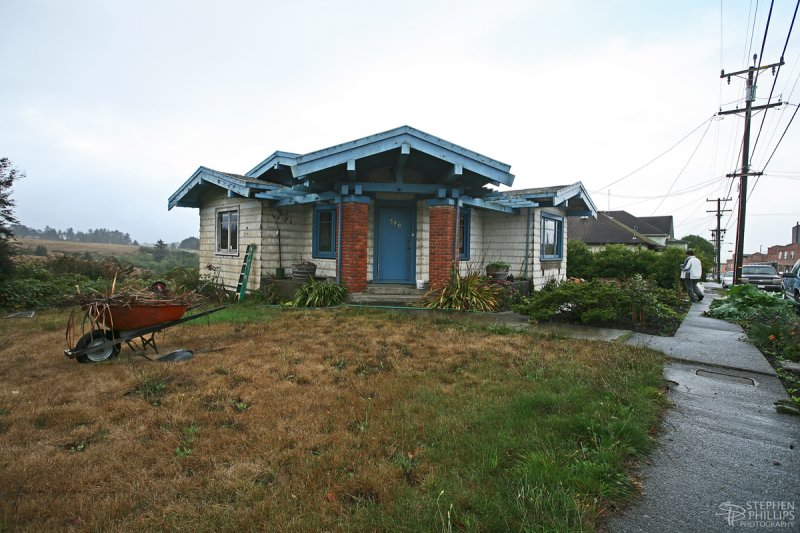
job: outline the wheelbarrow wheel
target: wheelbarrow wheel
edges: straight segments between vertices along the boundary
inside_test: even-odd
[[[115,344],[88,351],[76,357],[77,361],[81,363],[101,362],[109,359],[117,355],[120,350],[119,344]],[[113,333],[109,330],[96,330],[86,334],[79,339],[75,348],[76,351],[86,349],[96,345],[100,345],[106,341],[114,338]]]

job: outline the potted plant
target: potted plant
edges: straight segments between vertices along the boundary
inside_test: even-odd
[[[509,274],[510,265],[508,263],[501,261],[495,261],[487,264],[486,268],[487,276],[494,280],[500,281],[501,280],[506,280]]]
[[[305,280],[310,277],[313,279],[315,275],[317,267],[315,263],[305,260],[301,257],[300,261],[292,265],[292,278],[296,280]]]
[[[276,233],[278,249],[278,260],[279,264],[276,270],[276,279],[285,279],[285,269],[282,264],[282,256],[281,233],[281,225],[287,223],[292,223],[288,213],[282,210],[275,210],[270,212],[276,227]]]

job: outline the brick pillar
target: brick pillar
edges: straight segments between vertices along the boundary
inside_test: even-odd
[[[341,247],[341,280],[348,288],[351,293],[363,292],[367,285],[367,249],[368,227],[368,204],[359,202],[345,202],[340,205],[342,210]]]
[[[439,206],[431,206],[429,213],[429,279],[431,287],[447,283],[453,266],[455,241],[456,207],[451,205],[443,205]]]

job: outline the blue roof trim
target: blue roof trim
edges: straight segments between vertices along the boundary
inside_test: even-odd
[[[257,177],[269,170],[269,169],[278,165],[290,167],[294,165],[299,154],[291,153],[290,152],[276,151],[245,174],[248,177]]]
[[[573,212],[568,211],[567,216],[588,216],[597,217],[597,209],[583,184],[579,181],[571,185],[556,189],[526,193],[525,191],[505,191],[488,196],[486,199],[501,203],[509,200],[513,201],[526,200],[530,201],[535,200],[545,200],[552,201],[552,207],[566,207],[569,200],[573,198],[577,198],[583,201],[587,209],[583,209]],[[537,203],[541,205],[542,201]]]
[[[198,207],[195,202],[187,201],[187,197],[191,192],[208,185],[216,186],[235,194],[247,198],[253,197],[256,191],[260,191],[258,196],[262,198],[279,199],[299,195],[303,193],[279,185],[260,182],[256,180],[239,177],[201,166],[192,175],[168,200],[168,211],[176,206],[183,207]]]
[[[510,165],[503,163],[408,126],[398,128],[299,156],[295,160],[296,164],[292,168],[293,177],[301,179],[310,174],[335,166],[345,164],[350,160],[359,159],[398,148],[407,143],[410,148],[462,167],[484,177],[489,181],[498,185],[513,185],[514,175],[510,173]]]

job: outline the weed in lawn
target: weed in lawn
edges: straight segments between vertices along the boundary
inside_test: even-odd
[[[206,411],[213,412],[223,411],[225,407],[230,402],[228,393],[221,389],[216,389],[209,395],[201,399],[201,404]]]
[[[499,323],[495,323],[490,325],[486,327],[486,331],[495,335],[507,335],[519,333],[519,330],[511,325]]]
[[[107,438],[110,433],[110,431],[106,429],[100,429],[75,441],[73,441],[63,445],[62,448],[71,453],[76,453],[85,451],[90,445],[102,442]]]
[[[185,458],[191,455],[196,436],[200,433],[200,426],[193,421],[190,425],[185,426],[181,429],[180,442],[179,446],[175,450],[175,455],[179,458]]]
[[[130,370],[136,382],[136,386],[135,391],[141,395],[144,400],[154,406],[160,406],[163,399],[166,393],[168,378],[165,371],[160,367],[147,366],[146,364],[136,365],[131,364]]]
[[[400,450],[392,457],[392,462],[399,467],[405,480],[408,484],[413,486],[418,484],[420,480],[418,474],[417,468],[419,464],[418,457],[412,452],[404,452]]]
[[[236,398],[230,402],[233,408],[238,412],[243,412],[249,409],[252,406],[247,402],[240,398]]]
[[[331,366],[337,370],[341,371],[345,369],[347,365],[347,363],[345,359],[340,358],[335,361]]]

